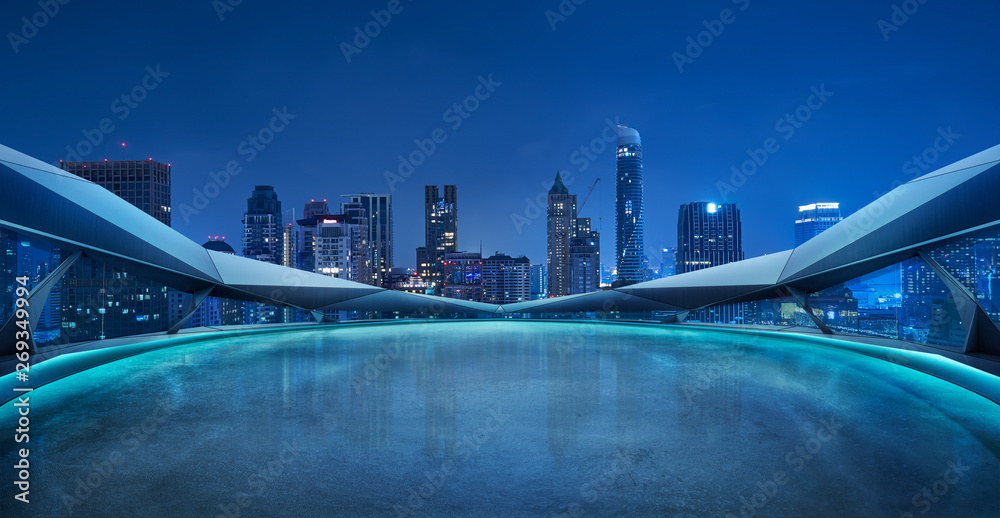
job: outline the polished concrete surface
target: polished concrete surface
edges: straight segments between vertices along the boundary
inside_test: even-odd
[[[923,372],[854,352],[788,338],[683,328],[552,322],[474,321],[324,328],[216,339],[145,352],[60,379],[31,392],[31,504],[13,501],[12,469],[0,470],[2,516],[587,516],[993,516],[1000,507],[1000,406],[976,394]],[[11,402],[1,408],[0,462],[11,467],[16,461],[16,407]]]

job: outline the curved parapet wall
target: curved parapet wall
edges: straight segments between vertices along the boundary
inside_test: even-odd
[[[342,310],[469,314],[672,311],[681,313],[713,305],[758,300],[818,291],[914,257],[927,259],[925,251],[984,228],[1000,224],[1000,206],[994,199],[1000,188],[1000,145],[902,185],[796,249],[667,278],[594,293],[518,303],[502,306],[399,292],[207,250],[102,187],[1,145],[0,150],[0,225],[106,263],[122,267],[167,286],[204,297],[208,295],[294,307],[311,311]],[[970,338],[964,351],[1000,354],[1000,332],[974,299],[972,304],[964,304],[962,319]],[[6,333],[13,329],[9,321],[0,335],[0,353],[11,351],[14,343]],[[970,296],[956,283],[947,283],[956,298]]]

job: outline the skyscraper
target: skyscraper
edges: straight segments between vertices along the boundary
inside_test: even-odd
[[[425,186],[425,246],[417,249],[417,264],[419,276],[431,284],[436,294],[440,294],[440,289],[443,283],[443,274],[442,265],[445,254],[457,252],[457,187],[453,185],[444,185],[444,197],[439,196],[438,186]]]
[[[247,208],[242,221],[244,228],[242,239],[242,256],[261,261],[281,265],[284,258],[284,234],[281,204],[273,187],[268,185],[257,185],[247,201]],[[260,303],[248,302],[244,304],[244,324],[280,323],[284,317],[284,311],[278,308]]]
[[[316,229],[318,216],[328,215],[330,212],[326,200],[312,200],[306,203],[303,212],[303,217],[295,222],[299,225],[297,253],[298,253],[297,266],[300,269],[311,272],[315,272],[314,234]]]
[[[678,229],[678,244],[676,258],[676,272],[680,274],[743,260],[742,231],[739,207],[735,203],[718,205],[710,202],[695,202],[682,205],[679,210]],[[727,323],[742,323],[744,318],[743,305],[724,305],[711,307],[692,313],[690,319],[704,322]]]
[[[247,200],[247,210],[242,221],[244,228],[244,232],[242,240],[242,253],[244,257],[275,264],[282,264],[283,254],[283,230],[281,204],[272,186],[262,186],[258,185]]]
[[[678,249],[675,247],[671,247],[667,248],[663,248],[661,258],[661,277],[668,277],[676,275],[677,271],[677,253]]]
[[[799,215],[795,222],[794,233],[795,247],[799,246],[842,220],[839,203],[816,203],[799,207]]]
[[[368,243],[368,220],[363,208],[354,204],[347,204],[345,214],[317,216],[314,233],[315,273],[353,281],[370,284],[372,280],[371,260]]]
[[[171,165],[150,160],[144,160],[60,162],[60,166],[63,170],[100,185],[158,220],[167,226],[171,226]]]
[[[599,232],[592,230],[590,218],[575,218],[574,223],[574,233],[569,242],[568,267],[569,273],[569,294],[579,294],[588,293],[600,290],[600,237]]]
[[[617,143],[616,208],[616,249],[617,285],[625,285],[643,281],[646,269],[646,262],[644,253],[643,201],[642,149],[640,135],[635,129],[619,125]]]
[[[562,180],[561,175],[557,172],[554,182],[548,193],[547,212],[547,261],[549,277],[548,282],[548,293],[550,297],[570,295],[570,267],[569,263],[570,241],[574,236],[575,232],[577,197],[569,192]]]
[[[695,202],[682,205],[679,210],[678,229],[678,244],[676,258],[676,271],[680,274],[737,261],[743,260],[741,219],[738,205],[734,203],[718,205],[710,202]]]
[[[547,290],[548,296],[560,296],[592,292],[600,289],[600,246],[599,233],[591,228],[590,218],[577,218],[577,196],[569,193],[562,180],[561,176],[558,172],[548,195],[547,212],[547,267],[548,277]]]
[[[389,278],[394,264],[393,259],[393,224],[392,201],[392,195],[364,193],[360,194],[344,195],[350,201],[347,203],[358,203],[365,209],[368,219],[368,225],[369,235],[367,241],[370,248],[372,270],[374,275],[374,285],[384,287]]]
[[[167,289],[148,280],[139,278],[129,272],[105,266],[86,257],[74,264],[61,282],[62,317],[64,328],[71,341],[106,338],[163,331],[169,326],[169,305]],[[70,173],[100,185],[168,226],[171,226],[171,165],[150,160],[60,162],[60,167]]]
[[[547,265],[543,264],[536,264],[531,266],[530,273],[531,299],[534,300],[542,299],[547,297],[547,287],[548,283],[547,278]]]
[[[514,258],[508,255],[498,253],[483,260],[482,270],[483,286],[483,302],[493,304],[509,304],[531,300],[530,271],[530,261],[524,256]]]

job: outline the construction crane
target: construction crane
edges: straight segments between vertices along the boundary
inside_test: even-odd
[[[597,184],[600,180],[599,176],[592,185],[580,204],[577,209],[578,216],[591,195]]]
[[[582,202],[578,205],[577,210],[577,217],[579,214],[588,200],[600,179],[599,176],[592,185],[584,197]],[[561,238],[566,237],[566,232],[561,232],[556,235]]]

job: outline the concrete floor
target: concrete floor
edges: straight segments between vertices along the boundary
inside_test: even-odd
[[[145,352],[59,379],[32,392],[32,503],[25,507],[7,495],[0,499],[0,516],[137,516],[867,516],[995,516],[1000,506],[1000,406],[938,377],[852,351],[777,336],[722,333],[693,328],[505,321],[472,321],[383,326],[345,326],[280,333],[240,335]],[[0,434],[0,464],[15,463],[13,434]],[[0,408],[0,429],[16,428],[16,409],[10,403]],[[11,488],[12,469],[0,470],[0,486]]]

